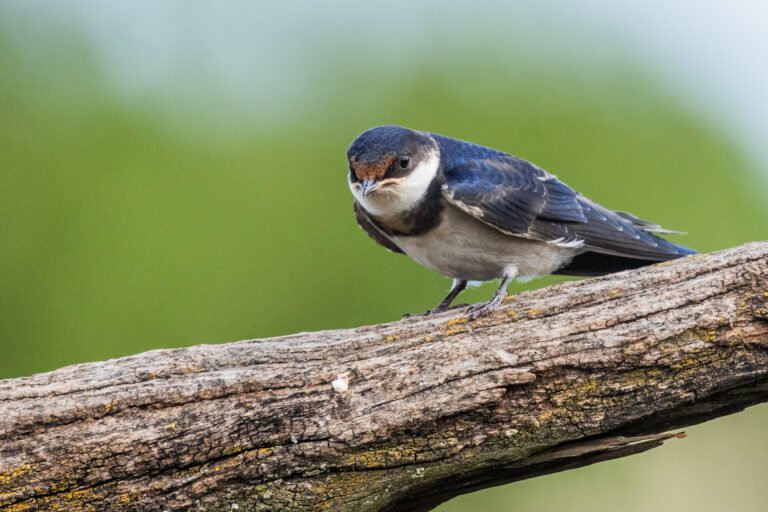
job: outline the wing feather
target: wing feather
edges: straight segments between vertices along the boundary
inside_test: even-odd
[[[375,221],[369,217],[367,213],[356,200],[354,204],[355,219],[359,225],[368,235],[371,238],[379,244],[391,251],[397,253],[403,253],[403,251],[393,242],[387,236],[383,229],[377,225]]]
[[[523,159],[487,148],[435,135],[440,148],[445,182],[442,189],[444,197],[448,202],[489,225],[507,234],[548,242],[567,247],[583,247],[587,250],[616,256],[656,261],[664,260],[696,252],[653,235],[670,232],[657,225],[623,212],[616,212],[601,206],[576,192],[551,174]]]

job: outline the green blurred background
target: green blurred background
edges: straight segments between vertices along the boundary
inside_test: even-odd
[[[767,162],[741,142],[734,118],[689,99],[684,87],[641,58],[621,36],[621,24],[602,32],[594,29],[606,20],[556,5],[536,9],[499,7],[487,2],[470,9],[447,3],[360,5],[350,2],[261,6],[244,3],[215,3],[5,2],[0,9],[0,379],[153,349],[222,342],[387,321],[432,307],[449,288],[449,281],[377,246],[355,226],[346,181],[345,150],[356,134],[373,125],[395,123],[490,145],[530,159],[597,201],[689,233],[675,240],[705,252],[768,237]],[[440,511],[538,511],[767,510],[768,410],[762,406],[687,430],[690,436],[644,455],[474,493],[442,505]],[[493,291],[488,285],[467,293],[466,300],[482,300]],[[513,292],[556,282],[548,278],[510,288]]]

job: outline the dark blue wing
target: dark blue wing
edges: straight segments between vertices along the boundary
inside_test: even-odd
[[[444,196],[450,203],[487,224],[507,234],[613,255],[650,260],[664,260],[696,252],[663,239],[651,233],[665,231],[658,226],[622,212],[614,212],[582,196],[544,170],[520,158],[488,148],[433,134],[440,148],[445,182],[443,189]]]

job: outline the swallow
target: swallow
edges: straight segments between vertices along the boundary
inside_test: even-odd
[[[553,175],[526,160],[501,151],[437,134],[394,126],[380,126],[365,131],[354,140],[347,151],[349,186],[354,197],[354,212],[357,223],[374,241],[393,252],[405,254],[428,269],[453,279],[452,287],[444,300],[425,314],[444,312],[471,281],[501,281],[491,300],[472,305],[467,312],[471,320],[490,313],[502,303],[512,280],[525,281],[548,274],[598,276],[695,254],[694,250],[671,242],[657,235],[676,233],[627,213],[606,208],[575,191]]]

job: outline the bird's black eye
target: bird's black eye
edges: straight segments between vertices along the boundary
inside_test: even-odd
[[[349,170],[349,177],[350,181],[354,183],[358,181],[359,181],[357,176],[352,167],[350,167]]]
[[[403,155],[400,160],[399,164],[402,169],[406,169],[409,165],[411,160],[409,155]]]

